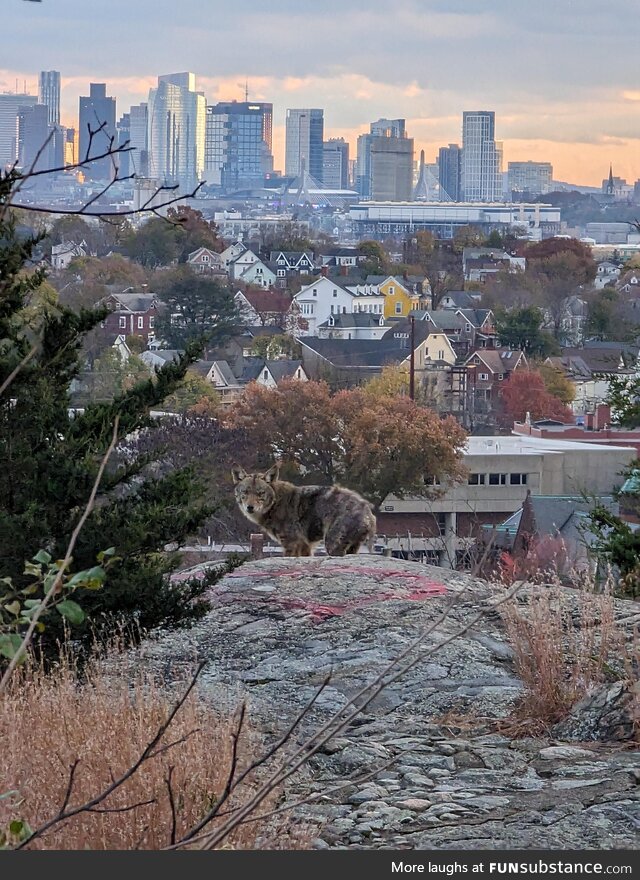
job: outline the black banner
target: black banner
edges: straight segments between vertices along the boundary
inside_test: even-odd
[[[640,853],[633,850],[554,851],[516,850],[402,850],[262,851],[226,851],[208,852],[197,851],[175,852],[51,851],[0,853],[0,877],[42,878],[45,874],[69,878],[82,876],[84,880],[100,880],[103,874],[111,880],[134,877],[139,880],[149,876],[157,880],[165,876],[176,877],[180,880],[225,880],[229,878],[255,878],[259,880],[313,880],[316,876],[325,880],[383,880],[406,877],[454,877],[495,879],[521,877],[550,878],[576,876],[589,878],[611,876],[640,880]]]

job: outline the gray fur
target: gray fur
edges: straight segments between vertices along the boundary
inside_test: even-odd
[[[341,556],[357,553],[362,543],[367,543],[371,552],[376,530],[376,520],[371,503],[352,490],[336,486],[299,486],[278,479],[278,464],[265,473],[248,474],[240,467],[235,465],[232,469],[236,500],[244,515],[282,545],[285,556],[311,556],[315,545],[323,540],[329,556]]]

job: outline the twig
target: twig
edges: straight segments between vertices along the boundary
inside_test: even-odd
[[[90,496],[83,513],[74,530],[68,545],[64,559],[52,586],[39,605],[31,618],[29,626],[22,640],[21,644],[10,661],[0,682],[0,694],[5,690],[12,674],[30,644],[39,619],[56,595],[66,571],[72,559],[76,543],[82,529],[94,506],[99,486],[109,458],[118,440],[119,416],[115,417],[111,442],[102,460],[96,476]]]
[[[419,662],[466,633],[489,612],[513,597],[522,584],[518,584],[488,609],[484,609],[454,633],[431,647],[419,652],[412,660],[400,665],[424,640],[438,626],[446,619],[464,591],[459,592],[448,605],[443,614],[404,649],[370,684],[365,686],[340,709],[314,734],[309,737],[285,763],[276,769],[257,792],[243,805],[218,830],[194,837],[190,832],[171,848],[178,848],[188,843],[202,842],[204,848],[213,848],[223,841],[273,790],[287,780],[331,738],[345,729],[353,719],[363,711],[383,689],[403,675]],[[342,717],[347,709],[351,709],[346,717]],[[362,704],[357,702],[364,697]]]
[[[156,747],[172,723],[175,717],[188,698],[196,683],[201,672],[206,664],[203,660],[198,666],[189,683],[184,693],[176,702],[164,721],[158,728],[154,736],[147,744],[136,761],[106,788],[93,798],[78,806],[63,810],[34,830],[30,837],[18,845],[15,849],[22,849],[41,836],[52,827],[74,816],[84,812],[90,812],[135,774],[144,762],[154,757]]]
[[[180,842],[186,842],[193,838],[217,816],[232,792],[253,772],[265,763],[283,747],[291,737],[298,726],[306,716],[329,683],[331,676],[330,672],[310,700],[303,708],[278,740],[257,759],[252,762],[238,777],[228,793],[219,797],[202,819],[195,825],[182,837]]]
[[[171,812],[170,844],[174,844],[176,840],[177,824],[177,816],[176,807],[172,784],[172,777],[174,769],[174,765],[171,765],[168,770],[165,780]]]
[[[39,348],[40,343],[35,343],[26,355],[17,365],[2,383],[0,386],[0,395],[2,395],[15,379],[18,374],[37,352]]]
[[[154,797],[153,799],[138,802],[134,804],[116,808],[87,808],[84,812],[101,814],[129,812],[139,807],[158,803]]]

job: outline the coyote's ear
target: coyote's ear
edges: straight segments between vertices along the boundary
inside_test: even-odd
[[[277,463],[269,469],[264,475],[265,482],[271,482],[278,479],[280,466],[280,463]]]
[[[234,484],[239,482],[246,477],[246,473],[242,467],[238,465],[232,465],[232,475]]]

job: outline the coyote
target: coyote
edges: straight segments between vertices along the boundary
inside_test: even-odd
[[[376,529],[376,520],[371,503],[353,491],[337,486],[298,486],[278,479],[280,466],[276,464],[265,473],[248,474],[237,464],[232,469],[236,500],[244,515],[281,544],[286,556],[312,556],[314,545],[324,540],[328,556],[340,556],[357,553],[361,545],[366,542],[371,553]]]

